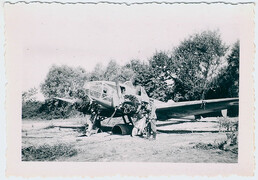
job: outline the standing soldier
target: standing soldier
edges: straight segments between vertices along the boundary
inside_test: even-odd
[[[153,135],[153,139],[156,139],[157,130],[156,127],[156,108],[154,104],[154,102],[151,98],[150,103],[148,106],[149,113],[147,126],[147,135],[148,139],[151,135]]]

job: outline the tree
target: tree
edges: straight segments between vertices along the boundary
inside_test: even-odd
[[[60,97],[74,97],[76,94],[77,90],[82,88],[87,78],[87,77],[86,73],[84,69],[80,67],[74,68],[65,65],[59,66],[53,65],[50,69],[45,80],[40,86],[41,86],[41,90],[44,96],[48,98],[55,97],[55,96]]]
[[[104,80],[104,75],[105,69],[104,69],[102,64],[100,63],[98,63],[94,68],[94,70],[90,73],[89,78],[90,81],[97,81]]]
[[[41,102],[37,101],[36,95],[38,94],[38,89],[34,87],[32,89],[31,87],[28,91],[22,92],[22,118],[28,118],[37,117],[39,113],[38,111],[42,104]]]
[[[167,101],[171,99],[172,99],[174,88],[174,82],[173,78],[174,74],[173,65],[172,67],[173,61],[172,56],[168,52],[160,51],[161,52],[156,52],[149,60],[150,68],[150,72],[151,70],[153,78],[152,76],[151,82],[154,87],[152,92],[150,93],[152,97],[158,99],[162,101]]]
[[[120,67],[115,60],[111,60],[108,64],[105,70],[103,80],[111,81],[115,81],[116,80],[118,75],[120,72]]]
[[[135,74],[133,70],[125,66],[124,66],[120,68],[119,67],[119,71],[116,77],[116,78],[118,81],[124,83],[122,82],[131,81],[133,79]]]
[[[134,76],[132,78],[133,84],[136,85],[140,85],[145,87],[149,80],[150,82],[151,75],[149,67],[149,65],[137,59],[134,59],[125,65],[126,68],[130,69],[134,72]],[[148,94],[148,91],[147,92]]]
[[[230,53],[226,59],[227,61],[227,65],[222,69],[220,74],[215,78],[213,82],[213,87],[215,87],[208,92],[210,97],[215,98],[235,97],[238,97],[239,93],[239,54],[240,48],[239,41],[233,44],[233,45]]]
[[[204,31],[204,32],[191,36],[183,41],[182,41],[180,45],[174,49],[173,56],[173,62],[172,67],[175,71],[175,75],[176,75],[174,79],[175,83],[175,88],[174,97],[178,100],[188,100],[207,99],[206,95],[209,90],[214,86],[213,80],[218,76],[219,72],[223,67],[224,62],[223,62],[225,54],[228,48],[222,41],[218,32],[216,31]]]
[[[228,58],[227,57],[228,63],[228,67],[226,72],[228,72],[231,80],[230,79],[231,85],[229,87],[229,92],[228,90],[229,96],[230,97],[238,97],[239,95],[239,57],[240,45],[238,40],[233,46],[232,51]]]
[[[165,52],[157,52],[149,59],[148,63],[145,63],[139,60],[132,60],[125,66],[133,70],[135,74],[133,78],[133,84],[136,85],[140,85],[144,87],[149,97],[151,97],[162,101],[166,101],[170,99],[171,99],[171,92],[173,92],[171,86],[172,88],[171,84],[167,83],[171,78],[170,77],[171,71],[167,68],[171,67],[167,65],[171,63],[171,57]]]
[[[114,81],[125,82],[131,80],[134,74],[133,70],[129,68],[126,66],[121,67],[115,60],[111,60],[108,64],[106,68],[104,68],[101,64],[97,64],[94,69],[93,72],[90,73],[90,77],[89,80],[92,81],[99,81],[103,80],[110,81]]]
[[[58,101],[53,99],[51,99],[53,97],[63,97],[68,98],[70,97],[77,98],[79,90],[83,89],[84,84],[87,79],[87,75],[84,69],[80,67],[73,68],[65,65],[59,66],[53,65],[50,69],[44,82],[40,85],[42,93],[46,98],[51,98],[45,101],[45,102],[38,110],[38,111],[41,115],[41,117],[44,117],[48,119],[57,118],[66,118],[70,116],[71,108],[67,103]]]
[[[36,94],[38,93],[38,89],[34,87],[35,88],[31,88],[27,91],[22,92],[22,103],[24,104],[30,102],[35,102],[36,100]]]

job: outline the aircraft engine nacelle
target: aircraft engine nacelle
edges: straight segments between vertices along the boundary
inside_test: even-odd
[[[124,101],[121,107],[122,112],[127,115],[132,115],[136,113],[140,104],[141,104],[141,101],[137,96],[133,95],[125,95],[124,97]]]
[[[124,102],[121,108],[121,110],[122,110],[124,114],[129,115],[127,114],[132,114],[136,113],[137,109],[137,106],[130,102]]]

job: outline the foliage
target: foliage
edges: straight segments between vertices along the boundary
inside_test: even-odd
[[[149,68],[148,64],[145,63],[139,60],[135,59],[132,60],[128,63],[125,65],[125,68],[131,69],[134,73],[135,74],[133,78],[132,79],[134,85],[144,85],[147,79],[147,82],[149,78],[148,78],[150,74],[149,69]]]
[[[174,89],[173,84],[174,86],[174,82],[173,78],[174,72],[172,64],[173,62],[171,57],[172,56],[165,52],[160,51],[162,52],[156,52],[153,56],[153,57],[149,59],[150,68],[150,72],[152,77],[150,82],[146,85],[150,87],[151,91],[149,91],[149,95],[155,99],[157,99],[163,101],[167,101],[173,97],[173,93]]]
[[[239,57],[240,45],[238,40],[234,45],[231,53],[227,59],[229,64],[226,72],[228,72],[228,76],[229,74],[231,81],[230,79],[231,85],[229,86],[229,90],[228,93],[229,97],[238,97],[239,95]]]
[[[77,150],[72,147],[74,146],[63,144],[59,144],[51,146],[52,145],[45,144],[38,147],[32,146],[22,148],[22,161],[53,161],[61,157],[70,157],[75,156],[78,152]]]
[[[39,110],[41,107],[43,103],[42,102],[34,101],[29,101],[25,103],[22,103],[22,118],[27,118],[38,117],[39,115]]]
[[[199,143],[194,146],[193,147],[193,148],[200,149],[208,150],[211,149],[218,149],[226,151],[230,151],[236,154],[238,154],[238,119],[236,118],[227,118],[221,117],[223,118],[219,118],[219,125],[220,130],[223,129],[227,129],[226,138],[222,140],[217,140],[213,143],[209,143],[207,144],[203,143]]]
[[[114,81],[119,73],[120,67],[117,63],[116,61],[112,60],[108,63],[108,64],[105,70],[103,79],[109,81]]]
[[[22,103],[24,104],[28,102],[34,102],[36,101],[36,97],[34,96],[38,93],[38,89],[34,87],[35,88],[30,88],[28,91],[22,92]]]
[[[131,80],[134,74],[134,71],[126,66],[122,66],[122,68],[115,60],[111,60],[108,64],[107,67],[103,67],[101,64],[97,64],[94,69],[90,74],[89,80],[92,81],[99,81],[103,80],[108,81],[114,81],[125,82]]]
[[[84,69],[80,67],[75,68],[64,65],[60,66],[53,65],[50,69],[45,80],[41,85],[41,91],[46,98],[48,98],[40,107],[38,110],[38,117],[49,119],[58,118],[66,118],[70,116],[72,109],[72,107],[66,103],[52,99],[54,97],[76,98],[78,96],[78,92],[82,89],[84,84],[87,79],[87,75]]]
[[[119,72],[114,80],[114,81],[117,80],[120,82],[132,81],[134,77],[135,74],[133,70],[124,66],[120,68],[119,71]]]
[[[157,99],[162,101],[166,101],[171,98],[171,92],[173,92],[173,89],[170,83],[169,85],[167,82],[170,78],[169,74],[171,73],[167,67],[170,67],[166,64],[169,64],[171,59],[165,52],[156,52],[149,60],[148,64],[143,62],[139,60],[132,60],[125,66],[133,70],[135,74],[133,78],[133,84],[136,85],[140,85],[144,87],[149,97]]]
[[[62,118],[62,119],[77,115],[80,113],[74,109],[73,106],[68,105],[66,102],[63,102],[52,99],[48,99],[44,102],[40,102],[38,101],[32,102],[28,102],[22,105],[22,117],[23,119],[38,118],[50,120],[53,119],[58,119]]]
[[[22,92],[22,118],[27,118],[36,117],[38,114],[39,108],[41,107],[42,103],[36,100],[36,97],[35,97],[38,92],[37,88],[33,87],[35,88],[32,88],[27,91]]]
[[[207,150],[214,149],[218,149],[226,151],[230,151],[236,154],[238,154],[238,144],[237,142],[238,134],[237,132],[234,132],[226,134],[227,136],[227,140],[219,141],[221,142],[207,143],[209,144],[203,143],[199,143],[192,147],[195,149],[202,149]]]
[[[104,80],[104,76],[103,76],[105,71],[103,65],[99,63],[97,64],[96,65],[93,71],[90,73],[89,78],[90,81],[97,81]]]
[[[85,82],[87,78],[87,77],[86,73],[84,69],[80,67],[74,68],[64,65],[63,66],[59,66],[53,65],[50,69],[45,80],[41,85],[41,90],[43,94],[46,98],[57,97],[73,97],[78,89],[81,89]]]
[[[238,131],[238,118],[232,118],[224,117],[220,117],[218,118],[219,122],[219,125],[220,131],[229,131],[233,132],[234,131]]]
[[[222,41],[219,34],[215,31],[205,31],[199,34],[195,34],[182,42],[178,47],[174,49],[173,55],[173,59],[175,63],[173,63],[173,67],[175,71],[176,76],[175,81],[175,87],[174,92],[178,99],[179,100],[188,100],[207,99],[206,94],[208,90],[212,88],[214,76],[215,78],[218,74],[220,69],[223,64],[223,57],[227,51],[227,47]]]
[[[239,57],[240,45],[238,40],[233,46],[229,55],[227,58],[227,63],[228,65],[222,69],[220,74],[217,76],[213,82],[213,87],[215,87],[208,92],[208,93],[211,98],[217,98],[234,97],[238,97],[239,91]]]
[[[226,140],[220,142],[219,145],[221,146],[219,146],[221,150],[230,151],[237,154],[238,152],[238,118],[224,118],[224,117],[219,119],[219,122],[222,127],[223,128],[227,130],[226,136],[227,136]]]

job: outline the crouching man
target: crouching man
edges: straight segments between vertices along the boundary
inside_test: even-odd
[[[145,114],[139,114],[137,118],[137,120],[134,124],[134,127],[132,131],[132,137],[137,136],[143,136],[143,135],[145,132],[146,131],[147,119]]]
[[[93,113],[89,119],[87,119],[87,125],[89,126],[85,127],[85,133],[86,131],[85,135],[89,137],[90,136],[93,134],[96,134],[101,131],[101,123],[96,114],[93,111]]]
[[[155,114],[156,109],[152,100],[147,106],[143,108],[142,106],[140,107],[139,108],[137,121],[134,123],[134,127],[132,131],[132,136],[143,136],[145,133],[147,136],[147,138],[151,138],[149,137],[153,136],[153,139],[156,139],[157,130],[156,129],[156,112]]]

